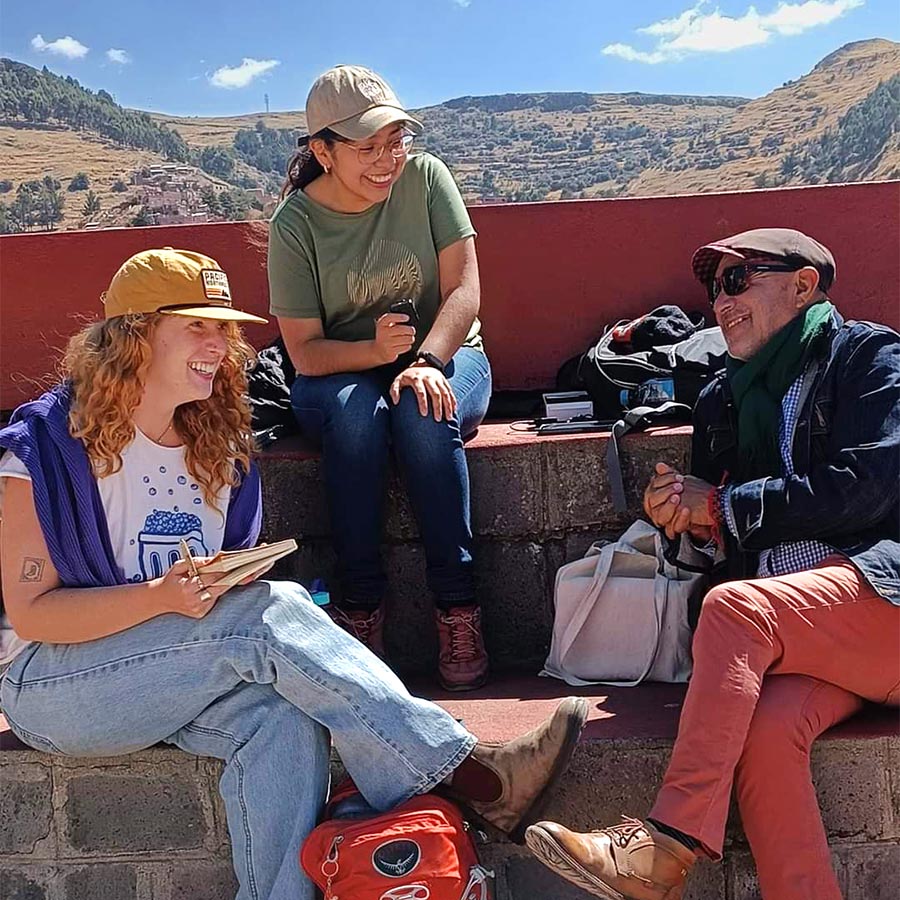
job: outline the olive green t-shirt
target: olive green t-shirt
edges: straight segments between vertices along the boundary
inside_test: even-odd
[[[390,304],[403,298],[413,300],[420,322],[416,342],[417,348],[432,326],[441,302],[437,253],[454,243],[476,234],[459,191],[446,165],[427,152],[411,156],[387,199],[360,213],[340,213],[328,209],[297,190],[281,202],[271,218],[268,263],[271,314],[281,317],[320,319],[327,339],[351,341],[374,339],[376,318],[386,312]],[[465,341],[466,346],[481,348],[480,323],[476,318]]]

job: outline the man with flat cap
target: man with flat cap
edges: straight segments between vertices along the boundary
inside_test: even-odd
[[[704,284],[728,347],[727,368],[703,393],[695,406],[691,474],[681,474],[660,462],[643,498],[646,515],[675,542],[684,561],[699,551],[714,554],[728,577],[707,593],[693,644],[694,670],[681,715],[678,735],[664,780],[649,816],[581,835],[548,821],[528,829],[527,844],[547,866],[597,897],[640,900],[679,900],[688,873],[699,854],[719,860],[733,785],[765,900],[841,900],[809,770],[810,745],[820,733],[856,712],[866,700],[897,705],[900,695],[900,336],[886,326],[842,319],[827,296],[836,272],[832,253],[814,239],[791,229],[756,229],[702,246],[693,257],[693,274]]]

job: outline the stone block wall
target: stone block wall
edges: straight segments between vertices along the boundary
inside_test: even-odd
[[[624,516],[613,511],[606,471],[607,436],[598,434],[564,438],[539,438],[514,434],[507,425],[493,424],[482,428],[475,440],[467,444],[478,591],[482,602],[488,650],[496,670],[517,668],[535,671],[547,656],[552,626],[552,596],[555,573],[561,564],[580,556],[594,540],[617,538],[640,513],[642,492],[658,459],[685,470],[690,452],[690,429],[674,428],[630,435],[620,445],[628,508]],[[294,451],[276,451],[262,458],[266,541],[296,537],[302,550],[284,560],[275,573],[309,585],[316,576],[335,586],[335,565],[319,458]],[[425,562],[414,519],[398,476],[393,472],[388,490],[383,556],[389,581],[387,640],[392,663],[402,672],[426,672],[434,670],[436,647],[430,597],[425,582]]]
[[[70,760],[22,750],[0,753],[0,899],[5,900],[226,900],[236,893],[225,819],[217,788],[221,765],[216,761],[192,757],[173,749],[155,749],[121,758]]]
[[[233,900],[235,892],[224,813],[216,790],[221,764],[168,749],[158,748],[122,758],[90,760],[63,760],[27,751],[0,752],[0,899],[5,900]],[[900,779],[896,763],[900,750],[900,737],[836,737],[822,739],[813,750],[813,772],[836,870],[846,900],[893,900],[900,895]],[[581,746],[546,815],[583,830],[617,820],[621,813],[645,810],[662,775],[671,747],[670,740],[595,740]],[[480,847],[484,864],[496,873],[494,900],[587,900],[587,894],[555,877],[522,848],[502,841],[487,841]],[[724,864],[700,863],[690,881],[684,900],[760,900],[753,861],[735,813],[729,822]]]

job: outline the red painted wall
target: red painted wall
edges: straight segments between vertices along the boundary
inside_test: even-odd
[[[612,320],[631,317],[662,303],[675,303],[692,310],[706,307],[701,287],[692,280],[689,264],[692,251],[704,242],[756,226],[800,227],[830,247],[837,257],[837,280],[831,293],[845,316],[873,319],[900,329],[900,182],[890,182],[723,194],[472,207],[482,273],[482,320],[497,389],[549,386],[562,361],[585,347]],[[236,303],[252,312],[267,313],[264,241],[254,240],[252,226],[237,223],[4,236],[0,240],[0,408],[9,409],[39,391],[41,380],[50,382],[60,347],[80,323],[100,314],[99,296],[122,261],[138,250],[169,245],[199,250],[218,259],[229,274]],[[248,337],[258,345],[275,333],[272,327],[249,326]]]

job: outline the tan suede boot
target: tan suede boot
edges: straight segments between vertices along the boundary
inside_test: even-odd
[[[556,873],[593,895],[608,900],[681,900],[685,880],[697,856],[678,841],[660,832],[649,823],[625,817],[622,824],[585,834],[573,832],[553,822],[540,822],[526,829],[526,843],[538,859]]]
[[[445,792],[466,808],[473,817],[507,834],[511,840],[522,843],[526,826],[537,818],[550,792],[569,763],[588,715],[588,702],[584,698],[570,697],[560,703],[553,715],[541,725],[517,739],[501,744],[477,743],[470,758],[494,774],[499,782],[498,798],[490,801],[474,800],[462,794],[451,785]]]

